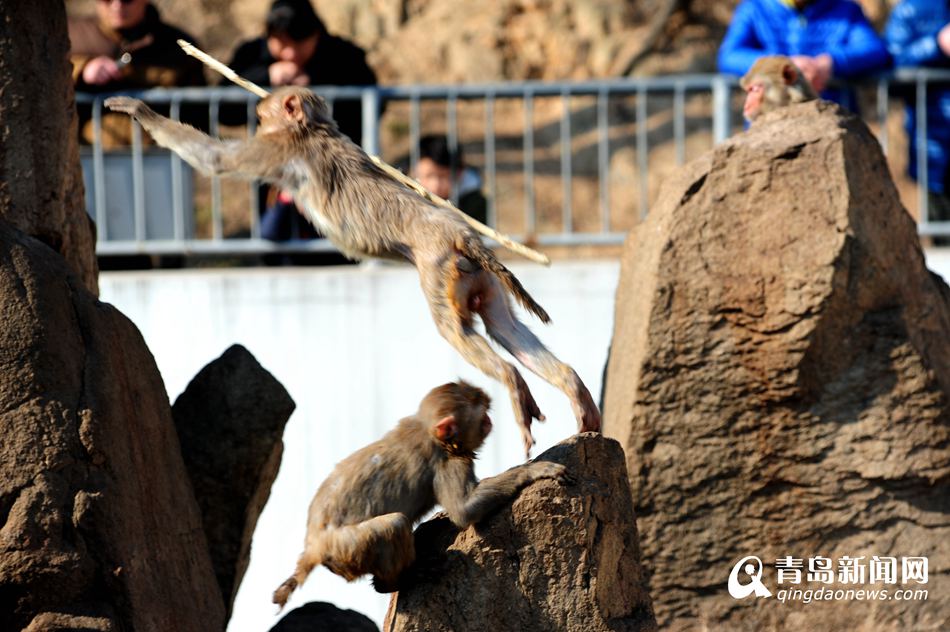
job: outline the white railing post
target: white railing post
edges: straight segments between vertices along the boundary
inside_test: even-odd
[[[713,116],[713,138],[715,145],[727,139],[731,134],[731,91],[730,82],[728,78],[722,75],[716,75],[712,80]]]
[[[380,102],[378,89],[374,87],[367,87],[362,90],[361,96],[362,110],[362,146],[365,152],[372,156],[379,155],[379,106]]]

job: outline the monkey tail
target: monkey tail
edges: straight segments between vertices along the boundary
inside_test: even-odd
[[[550,316],[531,296],[516,277],[499,261],[491,250],[486,247],[477,236],[467,235],[460,238],[456,246],[461,253],[470,258],[481,268],[493,274],[502,284],[506,289],[523,307],[537,316],[542,322],[547,323],[551,321]]]
[[[295,577],[291,576],[280,585],[274,592],[272,601],[282,610],[293,591],[297,588],[298,583]]]
[[[272,601],[282,610],[290,596],[298,586],[302,584],[310,573],[321,561],[305,551],[299,559],[294,573],[275,590]]]

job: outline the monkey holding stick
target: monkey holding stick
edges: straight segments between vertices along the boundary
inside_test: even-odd
[[[158,115],[141,101],[127,97],[111,97],[104,102],[108,108],[132,115],[159,145],[172,149],[196,169],[208,175],[260,179],[290,191],[308,219],[349,258],[375,257],[409,261],[417,268],[424,294],[439,332],[471,364],[507,386],[527,453],[534,442],[530,427],[533,419],[545,420],[519,371],[501,358],[473,327],[473,316],[479,315],[489,335],[526,367],[565,393],[570,400],[580,431],[600,431],[600,414],[589,392],[574,370],[554,356],[513,313],[508,294],[547,324],[549,316],[463,219],[428,200],[390,177],[335,126],[324,100],[305,88],[284,87],[265,98],[256,106],[260,122],[256,135],[245,141],[218,141],[193,128]]]
[[[374,574],[374,587],[381,592],[395,591],[400,575],[415,559],[412,525],[438,503],[460,529],[478,522],[528,484],[543,478],[563,478],[565,466],[551,462],[530,462],[479,482],[474,475],[473,457],[493,426],[487,413],[491,400],[482,390],[463,382],[441,385],[425,395],[416,414],[405,418],[380,440],[362,448],[339,463],[317,491],[310,505],[304,550],[293,574],[274,592],[273,601],[283,607],[290,595],[320,563],[349,581],[365,574]]]
[[[747,94],[742,114],[750,123],[762,114],[788,105],[818,99],[817,94],[800,70],[788,56],[766,56],[758,59],[740,81],[740,85]]]

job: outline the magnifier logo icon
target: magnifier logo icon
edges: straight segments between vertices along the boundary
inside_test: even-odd
[[[762,584],[761,580],[764,566],[761,559],[756,556],[745,556],[733,568],[729,576],[728,589],[731,596],[736,599],[742,599],[754,593],[756,597],[771,597],[772,593]],[[748,583],[740,583],[740,573],[744,574],[743,579],[747,576],[752,580]]]

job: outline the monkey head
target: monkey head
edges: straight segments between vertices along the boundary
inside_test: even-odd
[[[802,73],[788,56],[766,56],[758,59],[740,81],[740,85],[747,94],[743,110],[744,116],[750,123],[761,114],[791,104],[816,99],[817,95]]]
[[[324,99],[306,88],[289,86],[279,88],[259,103],[256,109],[260,122],[258,134],[268,134],[276,132],[295,131],[303,130],[313,124],[334,124],[330,116],[328,107]]]
[[[482,445],[492,428],[492,423],[488,414],[491,399],[484,391],[463,381],[441,385],[429,392],[421,403],[418,416],[430,423],[432,436],[452,454],[470,455]]]

